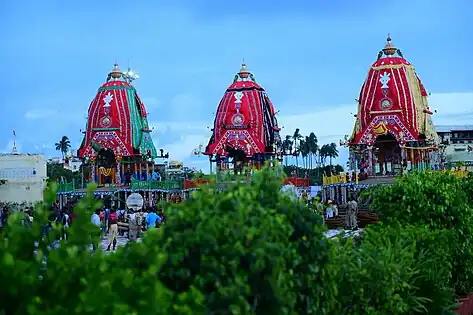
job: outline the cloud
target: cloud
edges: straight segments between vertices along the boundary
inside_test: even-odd
[[[162,103],[158,98],[154,97],[143,97],[141,99],[145,106],[148,111],[161,108]]]
[[[429,99],[430,109],[438,111],[433,117],[434,123],[437,125],[460,125],[471,124],[473,119],[473,92],[466,92],[462,93],[432,93]]]
[[[169,152],[171,159],[176,160],[183,160],[192,158],[194,156],[193,151],[201,144],[206,145],[208,141],[208,137],[203,134],[192,134],[190,135],[185,135],[181,136],[179,140],[169,144],[165,146],[165,150]]]
[[[10,140],[9,140],[5,147],[2,149],[0,153],[12,153],[12,148],[13,150],[14,143],[16,144],[17,152],[17,153],[21,153],[22,148],[22,144],[21,142],[17,140],[16,142],[12,139]]]
[[[351,135],[355,120],[353,115],[357,108],[357,104],[342,104],[337,106],[317,106],[303,114],[280,114],[278,118],[280,125],[284,129],[280,132],[283,138],[286,134],[291,136],[296,128],[300,129],[301,134],[307,135],[311,132],[315,132],[320,145],[333,142],[338,145],[340,140],[346,135]],[[155,137],[162,140],[162,133],[174,133],[180,135],[178,139],[162,145],[170,153],[173,159],[182,160],[189,166],[201,167],[206,165],[201,161],[207,161],[206,157],[198,159],[191,156],[191,151],[200,144],[206,145],[210,136],[210,131],[205,127],[212,122],[194,121],[189,124],[185,122],[153,122],[153,124],[160,127],[161,134],[156,134]],[[463,93],[432,93],[428,100],[432,110],[438,110],[433,119],[436,125],[458,125],[471,123],[473,114],[473,92]],[[333,162],[345,165],[348,157],[348,149],[339,146],[339,158]],[[298,108],[297,104],[293,104],[293,108]],[[209,171],[207,166],[203,171]]]
[[[52,118],[57,116],[59,112],[57,110],[45,109],[31,109],[26,112],[24,117],[29,120],[39,120]]]

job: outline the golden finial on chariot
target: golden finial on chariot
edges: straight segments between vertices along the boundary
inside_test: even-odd
[[[247,64],[243,61],[240,71],[238,72],[238,76],[242,79],[247,79],[251,74],[247,68],[246,65]]]

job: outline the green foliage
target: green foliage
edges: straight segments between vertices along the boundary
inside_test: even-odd
[[[202,301],[202,295],[192,288],[177,295],[167,289],[157,280],[156,275],[166,258],[151,236],[142,244],[134,243],[112,255],[105,255],[101,252],[91,252],[88,247],[93,243],[97,244],[99,237],[97,229],[90,221],[90,214],[101,205],[93,199],[91,186],[85,199],[82,199],[76,208],[77,217],[68,232],[68,241],[59,241],[59,246],[55,246],[62,232],[62,228],[53,224],[53,228],[49,234],[44,235],[44,228],[48,223],[49,205],[55,200],[57,185],[51,185],[45,192],[45,203],[37,206],[33,224],[29,228],[21,224],[21,213],[14,214],[9,219],[8,225],[2,233],[2,240],[0,244],[0,282],[5,285],[0,286],[0,313],[7,314],[117,314],[121,315],[138,314],[199,314],[199,305]],[[180,301],[186,306],[170,304],[172,300]]]
[[[460,179],[449,173],[437,172],[424,172],[413,174],[397,179],[394,185],[378,187],[373,192],[373,208],[385,223],[398,222],[403,225],[411,224],[429,227],[434,230],[448,229],[449,235],[450,250],[444,254],[450,257],[453,270],[452,284],[457,293],[468,293],[473,292],[473,266],[470,262],[473,258],[472,246],[473,242],[473,211],[470,205],[471,198],[467,194],[465,180]]]
[[[307,174],[311,185],[321,185],[323,180],[322,181],[322,176],[334,173],[339,174],[345,171],[343,167],[339,165],[329,166],[331,165],[311,168],[310,169],[289,165],[284,167],[284,173],[290,176],[295,171],[299,177],[303,177]]]
[[[451,275],[447,257],[442,256],[443,252],[448,246],[448,239],[444,232],[434,232],[427,228],[409,226],[403,227],[399,225],[385,226],[380,224],[371,226],[364,231],[363,240],[355,247],[350,240],[339,248],[340,265],[343,270],[340,289],[340,308],[335,314],[450,314],[454,304],[453,293],[448,284]]]
[[[168,287],[174,291],[179,292],[194,284],[205,296],[205,304],[209,313],[216,314],[291,314],[295,312],[301,314],[330,314],[330,307],[335,301],[336,285],[330,278],[333,273],[329,273],[332,245],[322,234],[321,217],[311,212],[303,205],[293,201],[287,196],[280,193],[281,179],[269,170],[255,173],[252,183],[245,185],[236,185],[225,191],[219,192],[212,188],[205,188],[193,194],[192,201],[166,209],[168,221],[164,230],[164,250],[169,253],[169,259],[161,270],[160,279]]]
[[[148,231],[140,243],[132,242],[108,256],[101,251],[91,252],[90,245],[99,243],[99,231],[90,221],[91,212],[102,205],[92,197],[93,186],[75,209],[77,216],[68,232],[68,241],[59,240],[63,228],[53,224],[51,233],[43,233],[51,213],[49,207],[56,197],[57,184],[49,185],[45,193],[45,202],[37,205],[34,222],[27,227],[21,213],[13,214],[1,235],[0,250],[0,282],[0,300],[0,314],[119,314],[322,314],[450,314],[453,304],[452,285],[468,284],[468,263],[456,260],[467,256],[469,238],[467,226],[470,208],[462,207],[460,198],[467,200],[465,193],[469,184],[445,174],[415,174],[399,180],[394,186],[377,188],[372,192],[375,206],[383,208],[381,214],[386,223],[368,227],[360,240],[342,239],[330,240],[325,237],[322,216],[280,191],[282,181],[277,170],[265,169],[255,173],[251,182],[229,186],[226,191],[218,191],[215,186],[206,185],[192,195],[192,199],[182,204],[169,204],[166,209],[167,222],[162,228]],[[426,204],[432,213],[427,213],[414,203]],[[444,190],[460,189],[455,197]],[[436,198],[425,197],[435,193]],[[403,216],[401,211],[408,208]]]
[[[79,172],[74,172],[68,169],[64,168],[63,164],[55,163],[49,163],[47,166],[47,176],[49,181],[52,182],[59,182],[63,179],[65,183],[75,182],[75,187],[80,187],[82,174],[79,170]]]
[[[56,150],[61,152],[64,158],[67,154],[67,153],[71,146],[69,138],[66,136],[62,136],[60,141],[58,141],[55,145]]]

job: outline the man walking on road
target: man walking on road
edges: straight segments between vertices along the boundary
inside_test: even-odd
[[[347,204],[348,209],[347,210],[346,221],[346,225],[349,229],[356,230],[357,228],[357,218],[358,206],[356,201],[355,198],[351,197],[349,202]]]
[[[116,209],[113,207],[109,216],[108,220],[109,228],[109,232],[108,236],[109,244],[106,251],[110,251],[110,248],[113,244],[113,250],[115,250],[116,249],[118,233],[118,216],[116,212]]]

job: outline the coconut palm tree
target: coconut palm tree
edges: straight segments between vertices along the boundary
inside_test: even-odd
[[[298,169],[298,157],[300,153],[300,145],[299,147],[300,141],[303,137],[300,133],[300,129],[298,128],[297,127],[292,137],[293,141],[294,157],[295,155],[296,161],[296,169]]]
[[[339,152],[337,148],[337,146],[333,141],[329,146],[328,144],[329,150],[330,167],[331,165],[332,167],[332,158],[337,158],[339,156]]]
[[[292,153],[292,149],[293,143],[291,140],[292,137],[290,135],[286,135],[285,141],[284,139],[282,142],[282,147],[283,153],[285,157],[285,164],[287,167],[287,155],[291,154]]]
[[[311,170],[313,168],[312,161],[314,159],[316,159],[319,149],[318,142],[318,140],[315,134],[316,133],[311,132],[308,137],[309,148],[310,154],[310,166]]]
[[[326,160],[328,156],[330,150],[328,145],[327,144],[323,144],[319,151],[320,164],[324,167],[325,167]]]
[[[299,150],[302,157],[303,168],[308,169],[308,159],[310,152],[309,143],[309,139],[307,135],[305,138],[306,139],[301,139],[299,145],[300,150]]]
[[[69,138],[67,136],[63,136],[59,142],[55,143],[56,150],[61,152],[62,153],[62,157],[64,158],[71,146]]]

